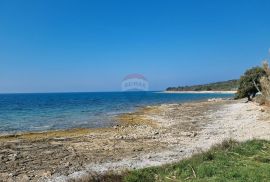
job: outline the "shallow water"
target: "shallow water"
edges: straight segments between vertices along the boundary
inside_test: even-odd
[[[112,117],[121,113],[134,111],[137,107],[165,103],[176,103],[214,98],[229,98],[234,96],[231,94],[170,94],[154,92],[102,92],[98,93],[58,93],[36,94],[0,94],[0,134],[30,131],[40,131],[64,129],[77,128],[85,127],[90,128],[108,127],[116,124]]]

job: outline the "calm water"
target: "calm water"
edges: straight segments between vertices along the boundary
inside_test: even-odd
[[[112,117],[120,113],[134,111],[136,107],[163,103],[175,103],[221,97],[232,97],[232,94],[168,94],[153,92],[113,92],[111,93],[66,93],[44,94],[0,94],[0,134],[30,131],[38,131],[64,129],[73,128],[88,127],[92,128],[99,127],[106,127],[116,124]]]

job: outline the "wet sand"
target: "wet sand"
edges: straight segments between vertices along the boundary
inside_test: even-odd
[[[116,171],[160,165],[171,162],[177,161],[190,156],[194,154],[208,149],[213,145],[230,138],[242,141],[254,138],[266,139],[270,139],[270,119],[268,110],[253,103],[245,103],[242,101],[233,101],[213,100],[210,102],[196,102],[180,104],[168,104],[141,108],[136,112],[122,115],[117,118],[119,125],[111,128],[97,129],[78,129],[40,133],[30,133],[13,136],[4,136],[0,137],[0,179],[14,181],[66,181],[72,179],[79,179],[91,175],[97,175],[109,171]]]

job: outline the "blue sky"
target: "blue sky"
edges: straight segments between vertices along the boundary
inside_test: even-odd
[[[162,90],[169,86],[188,85],[233,79],[238,77],[248,68],[256,65],[260,65],[262,60],[269,57],[268,51],[270,47],[270,0],[225,0],[221,1],[211,0],[174,0],[164,1],[158,0],[120,0],[110,1],[98,0],[94,1],[62,0],[32,0],[18,1],[0,0],[0,92],[51,92],[86,91],[118,91],[123,77],[131,73],[140,73],[149,79],[151,90]]]

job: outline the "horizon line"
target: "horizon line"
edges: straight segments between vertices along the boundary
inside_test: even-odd
[[[62,91],[64,92],[60,91],[59,92],[57,91],[41,92],[5,92],[1,93],[0,91],[0,95],[15,94],[56,94],[73,93],[106,93],[115,92],[113,93],[120,92],[124,92],[122,93],[127,92],[160,92],[165,90],[150,90],[148,91]]]

